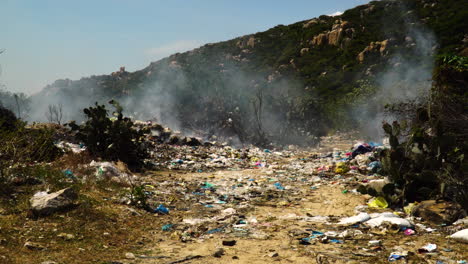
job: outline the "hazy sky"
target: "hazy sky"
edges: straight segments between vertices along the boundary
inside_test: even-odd
[[[177,52],[186,51],[208,43],[223,41],[247,34],[263,31],[279,24],[285,25],[326,14],[332,14],[370,1],[366,0],[329,0],[325,1],[313,0],[187,0],[43,0],[0,0],[0,48],[6,51],[0,55],[1,74],[0,84],[5,84],[7,91],[33,93],[56,80],[65,78],[76,79],[91,75],[108,74],[124,65],[129,72],[144,68],[151,62]]]

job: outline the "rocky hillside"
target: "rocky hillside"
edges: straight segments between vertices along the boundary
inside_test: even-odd
[[[39,116],[30,115],[34,119],[41,119],[49,104],[63,104],[65,119],[80,119],[79,110],[97,101],[101,102],[114,98],[121,102],[127,114],[142,119],[156,119],[161,122],[189,133],[202,134],[206,137],[221,136],[230,138],[234,142],[255,142],[265,144],[269,142],[292,143],[314,142],[315,137],[332,129],[349,127],[364,119],[371,119],[382,109],[376,108],[357,109],[356,106],[399,102],[404,99],[417,99],[429,87],[435,58],[443,54],[468,55],[468,43],[466,2],[462,0],[405,0],[401,1],[375,1],[346,11],[340,16],[323,16],[285,26],[279,25],[266,31],[244,36],[224,42],[209,44],[188,52],[176,54],[151,64],[140,71],[128,72],[123,68],[109,75],[87,77],[77,81],[60,80],[46,87],[38,94],[33,97],[33,108]]]

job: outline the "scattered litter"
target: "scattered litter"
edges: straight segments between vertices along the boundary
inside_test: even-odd
[[[223,231],[223,229],[221,228],[217,228],[209,230],[205,233],[210,234],[219,233]]]
[[[368,242],[368,245],[371,246],[380,246],[381,244],[381,240],[372,240]]]
[[[435,244],[428,243],[430,244],[427,244],[419,249],[418,250],[419,253],[428,253],[436,251],[437,247],[437,245]]]
[[[310,217],[306,216],[301,219],[306,222],[321,223],[325,223],[329,222],[329,217],[327,216],[316,216]]]
[[[274,182],[274,187],[275,185],[276,189],[281,190],[285,190],[285,188],[280,184],[282,183],[277,182],[275,184]]]
[[[381,170],[382,166],[381,162],[379,161],[374,161],[368,164],[368,170],[373,173],[379,172]]]
[[[408,254],[407,252],[394,252],[392,253],[391,253],[388,259],[388,261],[392,262],[395,261],[406,258]]]
[[[170,231],[174,225],[172,224],[167,224],[165,225],[161,228],[163,232],[164,231]]]

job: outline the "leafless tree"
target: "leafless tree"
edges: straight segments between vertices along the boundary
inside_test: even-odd
[[[253,97],[252,103],[254,114],[254,122],[256,123],[256,127],[254,128],[256,131],[256,135],[257,139],[256,140],[258,144],[263,145],[267,143],[267,140],[262,123],[263,115],[263,107],[264,99],[263,86],[258,84],[254,85],[255,92],[254,99]]]
[[[63,108],[62,104],[57,104],[59,105],[49,105],[48,108],[48,112],[46,112],[46,116],[49,122],[54,123],[61,125],[61,123],[63,115]]]
[[[14,96],[17,108],[18,114],[18,118],[21,119],[21,111],[18,95],[16,94],[14,94]]]
[[[257,127],[256,127],[258,135],[263,135],[262,120],[263,100],[263,92],[262,87],[260,87],[257,83],[254,88],[255,88],[255,97],[252,102],[253,104],[253,108]]]

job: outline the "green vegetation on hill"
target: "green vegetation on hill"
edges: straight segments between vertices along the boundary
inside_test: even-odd
[[[204,130],[207,136],[218,135],[233,137],[246,142],[262,142],[266,136],[270,141],[285,143],[304,143],[305,138],[314,143],[313,136],[320,135],[334,129],[344,129],[355,126],[363,119],[353,115],[351,109],[358,104],[364,104],[379,88],[383,73],[395,71],[404,74],[416,66],[427,72],[429,78],[433,61],[430,57],[439,54],[455,54],[466,55],[466,23],[468,16],[463,0],[403,0],[399,1],[376,1],[345,11],[343,15],[334,17],[324,16],[288,25],[279,25],[266,31],[223,42],[205,45],[192,51],[176,54],[151,64],[144,69],[130,73],[122,70],[109,75],[95,76],[77,81],[59,81],[47,87],[34,98],[43,105],[44,100],[56,104],[67,98],[75,98],[68,105],[68,119],[81,119],[75,113],[91,104],[90,97],[95,101],[106,101],[112,98],[119,100],[133,117],[149,119],[156,118],[169,125],[176,123],[180,129],[190,131]],[[373,104],[385,103],[382,98]]]

